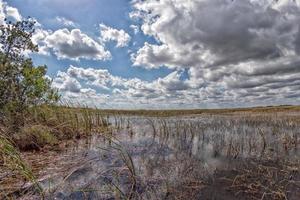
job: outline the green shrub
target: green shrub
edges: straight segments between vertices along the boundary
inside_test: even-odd
[[[0,25],[0,103],[0,124],[3,123],[7,126],[11,127],[9,132],[14,132],[24,125],[24,115],[28,108],[35,105],[57,101],[59,98],[58,92],[51,87],[51,81],[46,76],[47,66],[34,66],[32,60],[23,56],[25,52],[38,51],[38,47],[34,45],[31,39],[34,32],[34,24],[36,23],[29,18],[13,23],[10,22]]]

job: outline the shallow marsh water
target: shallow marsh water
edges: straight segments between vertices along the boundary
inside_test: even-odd
[[[70,145],[61,152],[48,152],[39,154],[33,153],[24,153],[24,157],[38,170],[38,180],[45,192],[45,199],[169,199],[173,199],[174,195],[180,199],[188,198],[197,199],[201,198],[201,190],[206,187],[208,182],[215,179],[215,173],[219,170],[232,170],[252,160],[269,160],[273,161],[284,160],[288,162],[299,163],[299,152],[300,126],[299,113],[284,113],[258,114],[241,113],[226,115],[203,115],[179,117],[157,118],[148,118],[137,116],[129,117],[119,116],[110,118],[111,122],[115,127],[110,133],[103,135],[93,135],[87,139],[82,139]],[[24,185],[15,186],[25,188],[28,192],[18,198],[25,199],[40,199],[41,195],[33,191],[29,182]],[[293,194],[288,194],[293,198],[298,190]],[[298,174],[295,181],[300,182]]]

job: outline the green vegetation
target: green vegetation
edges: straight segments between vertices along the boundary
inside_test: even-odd
[[[38,47],[32,42],[31,38],[34,32],[34,26],[35,22],[29,18],[22,21],[19,21],[14,23],[8,22],[0,26],[0,41],[1,45],[0,58],[0,115],[1,119],[0,123],[10,127],[10,131],[11,133],[17,130],[24,125],[24,116],[29,107],[35,106],[41,104],[54,102],[58,100],[59,96],[55,90],[51,88],[51,81],[46,76],[46,66],[34,66],[30,58],[26,58],[25,54],[32,52],[38,51]]]

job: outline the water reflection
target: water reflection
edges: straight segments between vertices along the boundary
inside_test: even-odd
[[[235,115],[231,116],[173,117],[169,118],[114,117],[110,119],[112,124],[116,125],[109,134],[101,135],[94,135],[87,139],[80,140],[77,145],[70,147],[61,155],[61,159],[57,161],[59,167],[46,169],[46,175],[40,178],[41,184],[47,193],[47,198],[66,199],[109,199],[117,197],[122,198],[127,197],[145,199],[161,199],[168,196],[169,188],[188,183],[195,184],[199,187],[201,181],[211,178],[216,169],[231,168],[242,159],[255,158],[261,159],[266,157],[274,159],[281,158],[293,160],[298,159],[299,153],[297,147],[298,141],[296,137],[300,128],[300,124],[295,120],[298,116],[286,116],[274,117],[266,115],[256,116]]]

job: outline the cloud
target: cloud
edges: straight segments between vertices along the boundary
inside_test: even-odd
[[[105,25],[104,24],[100,24],[100,30],[101,40],[105,42],[112,41],[116,41],[117,43],[116,47],[123,47],[127,46],[131,39],[130,35],[123,30],[124,29],[118,30],[113,28]]]
[[[81,87],[82,87],[78,80],[69,76],[68,75],[67,73],[58,71],[57,76],[54,80],[53,82],[53,86],[61,91],[66,92],[66,91],[74,93],[79,93],[81,91]]]
[[[162,88],[163,91],[173,92],[174,91],[186,90],[189,89],[189,85],[185,82],[181,80],[180,79],[182,74],[180,72],[176,71],[175,71],[171,73],[170,74],[163,78],[159,78],[154,84],[158,87]]]
[[[72,72],[73,70],[78,68],[76,68],[71,66],[67,72],[63,72],[59,71],[54,79],[53,78],[52,87],[53,87],[59,90],[59,91],[62,95],[62,100],[63,102],[72,103],[77,105],[78,104],[81,106],[86,106],[87,105],[92,107],[96,105],[96,104],[100,105],[104,105],[106,101],[107,101],[109,96],[104,94],[100,94],[96,92],[96,90],[89,87],[83,87],[79,80],[81,78],[77,79]]]
[[[21,21],[22,19],[22,17],[17,8],[9,6],[6,2],[4,2],[1,0],[0,1],[0,25],[3,25],[5,22],[5,18],[11,18],[16,21]]]
[[[198,64],[202,62],[201,58],[196,58],[199,57],[198,53],[183,51],[179,49],[173,49],[166,44],[158,45],[149,44],[148,42],[145,42],[143,47],[139,49],[137,53],[131,55],[131,60],[133,61],[133,65],[136,66],[143,66],[146,68],[150,69],[159,68],[162,66],[166,66],[172,69],[185,67],[192,66]]]
[[[39,28],[37,29],[36,29],[31,39],[32,39],[32,42],[36,45],[38,45],[39,49],[38,54],[45,55],[50,55],[49,48],[47,46],[46,39],[51,33],[52,35],[52,31],[48,30],[44,30],[44,29]]]
[[[73,29],[70,31],[67,29],[60,29],[46,36],[45,41],[47,48],[53,49],[56,56],[61,59],[66,59],[78,60],[82,58],[86,59],[99,60],[106,60],[111,58],[111,55],[109,51],[105,50],[105,47],[91,38],[87,34],[82,33],[80,29]]]
[[[58,23],[66,27],[77,27],[78,25],[74,22],[64,17],[57,16],[55,19]]]
[[[103,69],[86,68],[86,69],[78,67],[71,66],[68,68],[67,73],[70,77],[86,81],[86,84],[95,86],[99,87],[103,89],[108,89],[108,85],[112,85],[115,84],[111,81],[113,81],[117,78],[115,77],[113,77],[107,70]]]
[[[2,25],[6,22],[5,21],[6,16],[5,9],[6,4],[1,0],[0,1],[0,25]]]
[[[59,72],[54,79],[53,86],[59,89],[65,99],[72,101],[78,101],[79,98],[82,101],[90,102],[93,107],[97,101],[101,102],[103,106],[110,108],[175,108],[220,107],[232,107],[243,106],[276,104],[292,104],[297,102],[300,97],[299,89],[300,82],[298,74],[290,73],[285,73],[279,77],[274,77],[262,74],[258,76],[253,76],[239,71],[240,75],[230,76],[225,74],[223,78],[213,84],[208,81],[203,79],[197,80],[199,76],[196,72],[191,74],[186,79],[183,75],[183,71],[174,71],[163,77],[160,77],[151,81],[147,81],[137,78],[124,78],[111,74],[107,69],[86,68],[71,66],[64,72]],[[244,80],[246,75],[248,77],[246,83]],[[194,70],[191,67],[190,71]]]
[[[299,99],[298,95],[291,95],[293,92],[297,94],[295,85],[299,84],[300,70],[299,59],[300,45],[300,11],[299,4],[291,0],[276,2],[269,0],[264,1],[252,0],[242,1],[220,0],[201,0],[193,1],[171,0],[158,1],[154,0],[145,1],[137,0],[132,3],[134,11],[129,15],[132,19],[142,21],[141,30],[145,35],[153,37],[157,43],[146,43],[131,56],[133,65],[149,69],[154,69],[165,67],[178,71],[185,69],[188,73],[187,80],[183,80],[182,91],[177,90],[175,99],[183,98],[187,102],[207,102],[211,104],[230,105],[239,102],[240,105],[256,105],[262,103],[268,103],[295,102]]]
[[[136,78],[121,78],[121,77],[112,75],[108,70],[104,69],[86,68],[71,66],[64,72],[59,71],[53,82],[53,87],[57,88],[60,92],[64,94],[65,98],[73,97],[75,96],[86,95],[84,91],[93,91],[93,95],[88,96],[88,100],[94,99],[95,102],[100,96],[107,98],[105,95],[109,94],[109,104],[112,105],[119,104],[128,106],[128,103],[137,101],[143,104],[151,102],[151,106],[156,102],[165,103],[173,101],[177,94],[179,94],[190,88],[189,83],[181,80],[182,76],[182,72],[178,71],[173,72],[164,77],[159,78],[152,81],[146,81]],[[98,88],[96,90],[91,88]],[[185,100],[183,97],[181,101]],[[100,89],[101,93],[98,89]]]
[[[48,30],[43,29],[41,24],[36,23],[36,28],[35,32],[32,37],[32,41],[39,46],[39,54],[44,55],[50,55],[51,49],[59,59],[66,59],[77,60],[81,59],[102,60],[106,60],[111,59],[111,55],[109,51],[105,49],[105,45],[93,39],[84,33],[79,29],[75,29],[69,30],[65,28],[54,31]],[[4,24],[7,17],[11,18],[17,21],[21,21],[22,17],[17,8],[11,7],[7,3],[0,0],[0,24]],[[56,21],[66,27],[75,27],[78,25],[76,23],[63,17],[58,17],[55,18]],[[24,53],[26,56],[32,52],[26,51]]]
[[[140,31],[138,26],[136,25],[130,25],[130,28],[133,30],[134,34],[140,33],[138,32]]]
[[[6,8],[7,16],[10,17],[14,18],[16,21],[21,21],[22,19],[22,17],[19,12],[18,9],[10,6],[7,6]]]
[[[158,49],[165,54],[182,56],[189,54],[194,54],[194,61],[187,59],[183,62],[173,57],[169,58],[170,62],[164,62],[168,65],[172,66],[176,63],[180,66],[189,66],[202,60],[207,67],[227,64],[238,63],[250,59],[266,59],[279,57],[288,44],[286,41],[297,31],[293,27],[295,19],[286,21],[283,14],[269,6],[266,10],[250,1],[233,1],[223,0],[201,1],[183,1],[179,0],[173,1],[168,0],[164,1],[138,1],[134,5],[138,12],[149,13],[142,15],[143,24],[142,29],[145,34],[155,37],[162,45],[158,46],[145,44],[143,48],[148,48],[148,51],[142,51],[138,52],[136,58],[149,56],[149,59],[139,64],[151,66],[153,60],[157,60],[154,51]]]
[[[59,29],[53,32],[52,30],[46,30],[39,26],[35,31],[32,37],[33,43],[39,45],[39,54],[44,55],[51,55],[51,51],[60,59],[68,59],[77,61],[81,59],[96,60],[107,60],[111,59],[111,53],[105,49],[105,45],[93,39],[79,29],[75,29],[69,30],[67,28]]]

